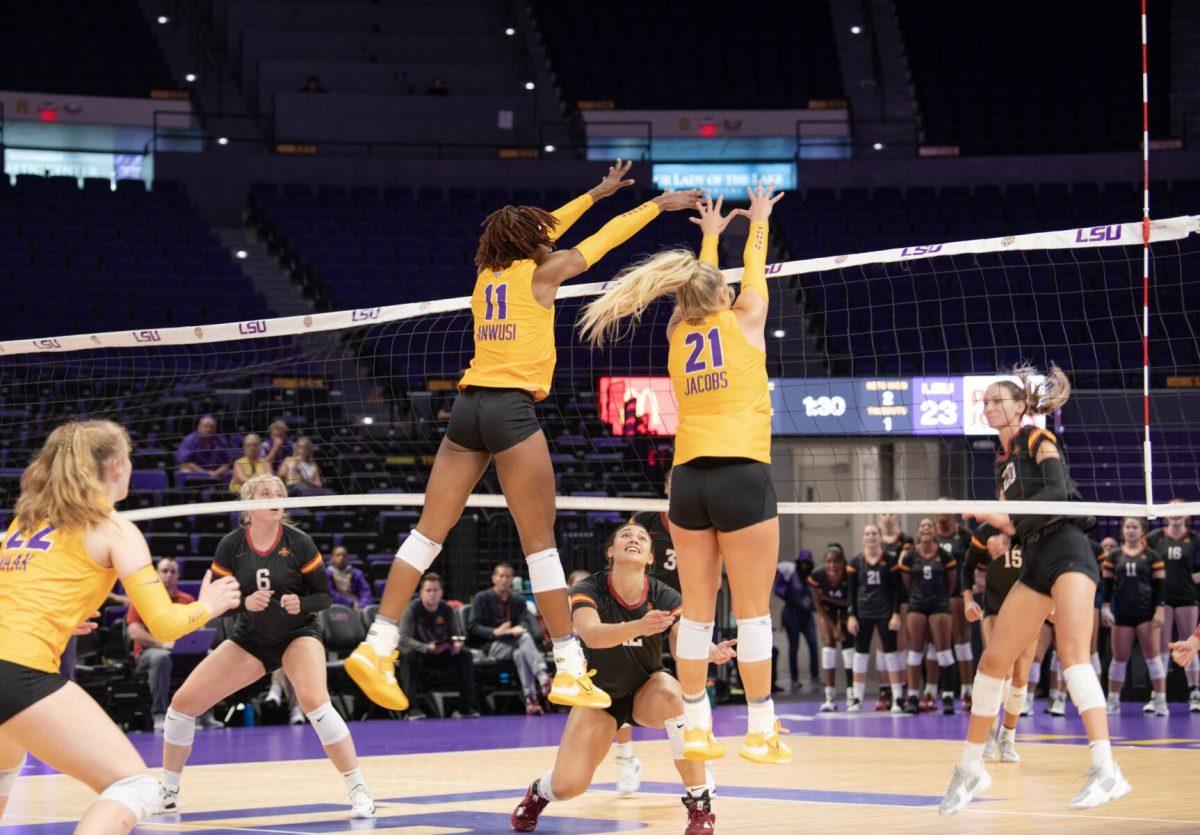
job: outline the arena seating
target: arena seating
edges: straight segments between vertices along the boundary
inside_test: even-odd
[[[666,2],[644,3],[633,0],[609,0],[569,4],[538,0],[532,5],[547,50],[567,101],[609,100],[622,109],[684,109],[701,107],[739,109],[806,108],[810,100],[843,99],[843,94],[828,5],[825,0],[733,5],[714,2]]]

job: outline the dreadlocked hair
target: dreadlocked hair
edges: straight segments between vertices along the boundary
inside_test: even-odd
[[[549,247],[552,243],[551,232],[556,222],[554,216],[546,210],[531,206],[517,206],[507,205],[493,212],[485,218],[482,224],[483,231],[474,261],[478,271],[502,269],[517,261],[530,258],[539,245]]]

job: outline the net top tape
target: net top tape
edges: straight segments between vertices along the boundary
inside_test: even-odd
[[[108,348],[151,348],[287,336],[339,330],[405,320],[425,315],[466,310],[470,307],[470,297],[456,297],[428,301],[287,317],[212,324],[57,336],[0,342],[0,357],[45,353],[59,353]],[[1098,247],[1142,245],[1142,222],[1137,222],[907,247],[768,264],[767,276],[776,278],[830,271],[870,264],[903,262],[947,256],[994,252],[1061,249],[1088,249]],[[1180,216],[1151,222],[1151,243],[1179,240],[1200,232],[1200,215]],[[600,294],[606,283],[589,283],[561,287],[557,299],[584,297]],[[740,281],[742,268],[722,270],[730,284]]]

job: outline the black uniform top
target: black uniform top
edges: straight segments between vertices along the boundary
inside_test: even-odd
[[[680,585],[677,568],[675,551],[668,526],[666,513],[657,511],[649,511],[636,513],[630,520],[642,526],[650,533],[654,557],[653,576],[675,590],[680,592]]]
[[[840,582],[833,584],[824,566],[815,569],[809,576],[807,582],[812,591],[814,600],[827,617],[836,622],[847,615],[849,603],[849,591],[848,572],[844,570]]]
[[[935,538],[944,555],[953,560],[957,565],[953,587],[949,595],[956,597],[961,596],[961,591],[959,574],[964,565],[972,534],[971,530],[960,524],[956,526],[954,532],[946,536],[940,534],[935,531]]]
[[[914,541],[912,537],[901,531],[894,542],[889,543],[881,538],[881,544],[887,559],[892,566],[898,566],[902,555],[905,551],[912,548]],[[907,602],[907,591],[901,582],[898,592],[901,603]]]
[[[1020,545],[1010,544],[1010,548],[998,559],[993,559],[987,549],[987,539],[998,532],[989,525],[981,525],[972,537],[969,549],[961,573],[961,589],[965,590],[974,586],[974,577],[977,566],[986,566],[986,576],[983,602],[992,610],[998,611],[1010,590],[1020,577],[1023,561]]]
[[[1178,605],[1190,605],[1185,601],[1194,601],[1198,599],[1198,588],[1192,577],[1193,573],[1200,572],[1200,535],[1190,530],[1186,531],[1184,538],[1178,540],[1169,536],[1164,527],[1150,532],[1146,538],[1147,547],[1156,554],[1165,564],[1166,573],[1165,588],[1165,599]]]
[[[936,549],[931,558],[925,558],[915,547],[904,552],[897,568],[900,573],[909,577],[908,589],[910,606],[921,608],[932,608],[948,604],[953,586],[957,586],[957,562],[955,557],[947,554],[942,548]]]
[[[901,584],[894,566],[884,557],[876,564],[869,563],[861,553],[851,559],[847,567],[850,613],[858,619],[887,619],[899,610],[899,588]]]
[[[1002,449],[995,462],[995,477],[998,495],[1009,501],[1081,501],[1082,497],[1070,479],[1065,454],[1054,433],[1036,426],[1023,426],[1012,439],[1008,449]],[[1015,525],[1017,541],[1024,544],[1029,536],[1059,518],[1042,515],[1011,515],[1011,522]],[[1061,466],[1046,466],[1051,462],[1036,463],[1036,457],[1041,446],[1048,442],[1058,449]]]
[[[280,525],[278,537],[268,550],[259,553],[250,543],[248,529],[238,528],[224,536],[217,547],[212,566],[213,574],[220,577],[233,576],[238,580],[244,603],[239,604],[237,628],[255,640],[264,643],[274,643],[314,623],[316,613],[332,605],[328,575],[324,568],[323,558],[311,537],[303,531],[288,525]],[[245,610],[244,598],[257,591],[267,589],[274,591],[266,608],[258,613]],[[283,609],[280,599],[289,593],[300,597],[300,614],[293,615]]]
[[[1113,602],[1118,611],[1127,615],[1154,610],[1155,605],[1151,573],[1165,569],[1163,562],[1157,554],[1146,549],[1135,555],[1129,555],[1123,548],[1104,561],[1102,566],[1105,571],[1112,572],[1114,585]]]
[[[617,646],[598,649],[584,646],[589,668],[596,668],[595,685],[607,692],[615,700],[632,694],[656,672],[662,669],[663,643],[670,629],[656,635],[638,637]],[[640,620],[650,609],[667,610],[677,617],[682,611],[682,600],[678,592],[655,578],[645,577],[641,598],[633,601],[622,600],[612,587],[609,572],[605,570],[592,575],[574,585],[570,593],[572,612],[583,607],[595,608],[602,623],[617,624]]]

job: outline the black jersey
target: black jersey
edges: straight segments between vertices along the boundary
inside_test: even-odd
[[[1007,451],[1002,449],[995,462],[995,477],[998,495],[1009,501],[1081,501],[1082,497],[1069,475],[1065,453],[1054,434],[1045,429],[1031,425],[1022,427],[1012,439]],[[1028,537],[1058,518],[1041,515],[1012,515],[1011,520],[1015,528],[1018,541],[1027,544]],[[1046,443],[1052,444],[1060,455],[1062,480],[1048,477],[1045,467],[1036,462],[1037,451]],[[1092,527],[1082,525],[1082,519],[1072,518],[1083,527]]]
[[[836,584],[832,582],[824,566],[814,569],[807,579],[814,600],[828,618],[835,621],[846,616],[848,612],[849,600],[849,587],[847,571],[843,571],[840,581]]]
[[[861,553],[851,559],[847,567],[849,589],[850,613],[858,618],[886,619],[899,610],[899,588],[900,584],[895,568],[885,557],[875,564],[869,563]]]
[[[1122,549],[1106,560],[1102,567],[1113,574],[1114,582],[1113,604],[1117,611],[1127,616],[1152,611],[1154,607],[1154,589],[1151,581],[1153,572],[1164,569],[1163,561],[1152,551],[1145,549],[1136,555],[1130,555]]]
[[[1022,550],[1020,545],[1012,544],[999,558],[993,559],[988,552],[986,538],[997,533],[988,526],[981,526],[972,537],[961,575],[961,588],[964,590],[973,586],[976,567],[985,567],[986,575],[983,601],[979,601],[991,612],[998,612],[1007,595],[1021,575],[1023,564]]]
[[[953,587],[950,594],[955,597],[961,596],[960,578],[959,574],[964,565],[972,534],[971,530],[962,525],[957,525],[950,535],[941,535],[935,530],[934,536],[945,557],[953,560],[956,564]]]
[[[904,551],[913,547],[914,541],[912,537],[901,531],[894,542],[890,543],[882,539],[882,547],[887,557],[893,564],[898,563],[901,556]]]
[[[631,521],[643,526],[650,534],[654,557],[653,576],[675,590],[680,592],[680,587],[675,552],[668,525],[666,512],[648,511],[635,514]]]
[[[1200,535],[1188,529],[1182,539],[1175,539],[1169,536],[1164,527],[1150,532],[1146,538],[1147,548],[1164,562],[1166,573],[1164,596],[1168,605],[1182,606],[1195,605],[1198,598],[1198,588],[1192,577],[1193,573],[1200,572]]]
[[[947,605],[952,592],[951,584],[957,586],[957,562],[955,557],[948,554],[941,548],[936,549],[931,558],[926,558],[914,547],[903,554],[897,567],[900,574],[908,576],[908,594],[910,607],[925,609]]]
[[[662,655],[669,629],[656,635],[638,637],[617,646],[599,649],[584,646],[589,668],[596,668],[595,685],[608,693],[615,700],[632,694],[656,672],[663,669]],[[634,601],[623,601],[612,588],[609,571],[602,571],[586,578],[573,586],[570,593],[571,611],[584,607],[595,608],[602,623],[617,624],[639,620],[651,609],[666,610],[677,616],[682,613],[682,600],[678,592],[655,578],[645,577],[641,598]]]
[[[259,590],[269,589],[274,592],[266,608],[258,613],[245,610],[244,602],[239,605],[237,629],[261,643],[272,643],[312,624],[318,611],[328,608],[332,602],[328,578],[323,559],[311,537],[303,531],[288,525],[281,525],[277,540],[267,551],[259,552],[250,544],[248,529],[239,528],[225,535],[218,545],[212,566],[213,574],[221,577],[232,576],[238,580],[243,598]],[[296,594],[300,599],[300,614],[293,615],[284,610],[280,601],[283,595]]]

